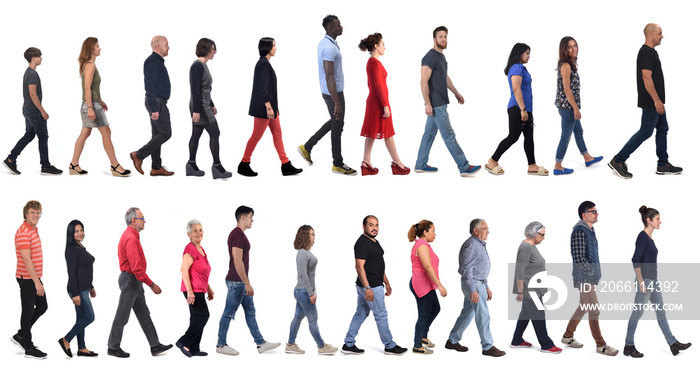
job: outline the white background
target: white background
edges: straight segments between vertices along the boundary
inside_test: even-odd
[[[697,263],[695,212],[697,208],[696,95],[687,70],[697,54],[694,46],[696,3],[687,2],[528,2],[318,2],[127,1],[115,2],[40,2],[11,4],[0,27],[4,50],[0,73],[0,108],[5,119],[1,146],[8,152],[23,133],[21,82],[26,63],[21,55],[29,45],[41,48],[44,60],[39,69],[48,119],[51,162],[66,172],[60,177],[40,177],[36,141],[29,145],[18,159],[21,177],[0,171],[3,257],[0,268],[8,293],[1,324],[5,341],[16,331],[20,314],[13,243],[24,203],[32,198],[43,202],[44,214],[39,225],[44,251],[44,279],[50,308],[33,329],[35,342],[50,355],[45,362],[26,361],[8,340],[0,345],[12,368],[44,375],[77,369],[78,374],[98,372],[112,377],[144,368],[149,374],[201,374],[213,368],[225,374],[354,375],[375,372],[406,374],[460,373],[499,374],[527,364],[526,371],[573,375],[589,374],[582,366],[595,366],[599,373],[644,368],[647,372],[665,373],[669,367],[689,368],[698,346],[672,359],[652,313],[638,327],[636,346],[647,355],[641,361],[622,356],[611,358],[596,355],[586,320],[575,335],[586,347],[553,356],[540,354],[531,327],[525,335],[536,346],[531,350],[508,349],[515,323],[507,318],[507,301],[513,300],[506,264],[513,262],[525,225],[535,219],[547,225],[547,240],[539,247],[548,262],[570,262],[569,237],[580,201],[593,200],[601,212],[597,227],[602,262],[629,262],[641,224],[637,210],[643,204],[661,210],[663,229],[654,234],[660,262]],[[561,120],[554,106],[558,42],[567,34],[578,39],[585,138],[592,156],[605,155],[604,163],[586,169],[572,140],[564,164],[576,171],[569,177],[527,177],[521,140],[500,159],[507,173],[497,178],[484,171],[471,178],[462,178],[438,136],[429,161],[440,173],[391,177],[389,157],[381,141],[377,141],[372,162],[381,172],[375,177],[343,177],[331,174],[330,140],[326,136],[313,151],[314,166],[308,167],[294,150],[329,118],[319,90],[315,47],[324,35],[320,20],[328,13],[337,14],[346,30],[338,39],[344,58],[346,111],[343,153],[346,163],[359,170],[364,140],[359,136],[367,93],[365,67],[367,55],[356,49],[361,37],[382,31],[388,51],[382,60],[386,68],[399,154],[406,165],[413,167],[425,120],[419,86],[420,59],[432,46],[431,31],[440,24],[449,27],[448,50],[449,76],[467,100],[464,106],[453,101],[449,109],[458,140],[472,164],[484,164],[507,131],[508,86],[503,71],[512,44],[526,41],[533,50],[528,69],[533,76],[536,161],[552,170]],[[286,357],[281,349],[258,356],[241,314],[231,325],[228,340],[242,355],[231,357],[214,354],[218,322],[224,305],[227,264],[226,238],[235,224],[233,213],[241,203],[255,208],[255,224],[247,233],[252,245],[250,271],[260,328],[267,340],[285,342],[294,308],[295,258],[292,242],[298,226],[308,223],[315,228],[319,322],[324,341],[340,346],[355,308],[353,244],[361,232],[361,218],[370,213],[378,215],[387,271],[395,293],[387,299],[391,330],[400,346],[411,347],[416,316],[415,301],[407,287],[411,272],[406,231],[417,221],[430,218],[436,225],[435,252],[441,257],[440,276],[449,293],[429,335],[438,346],[432,358],[409,354],[399,359],[385,357],[372,318],[362,327],[356,343],[367,350],[365,357],[319,357],[305,321],[296,340],[308,355]],[[106,356],[106,342],[119,295],[116,245],[124,228],[123,215],[128,206],[140,206],[148,222],[141,238],[149,264],[148,275],[164,289],[159,297],[147,291],[147,299],[162,342],[174,343],[186,330],[189,314],[179,289],[181,253],[188,241],[184,227],[191,218],[201,219],[205,232],[204,245],[213,267],[210,282],[216,294],[201,346],[211,356],[189,361],[176,350],[154,359],[134,317],[127,326],[122,347],[133,355],[127,362]],[[171,110],[173,137],[162,148],[163,163],[177,174],[170,178],[112,178],[97,130],[88,140],[80,164],[91,173],[85,177],[68,176],[67,168],[80,127],[80,86],[77,58],[83,39],[98,36],[103,53],[96,63],[103,79],[101,91],[120,163],[133,171],[128,155],[150,139],[150,128],[143,104],[142,62],[150,53],[149,39],[155,34],[166,34],[172,47],[166,61],[172,84]],[[639,127],[641,112],[636,106],[635,62],[645,23],[660,23],[666,37],[658,49],[665,72],[670,161],[686,170],[681,176],[665,177],[654,175],[656,159],[653,137],[627,161],[634,180],[620,180],[604,165]],[[462,305],[456,256],[474,217],[486,218],[490,228],[492,331],[496,346],[509,352],[499,361],[481,356],[478,335],[473,324],[464,334],[465,355],[442,348]],[[264,134],[251,162],[261,176],[251,179],[234,174],[253,126],[247,113],[258,39],[265,36],[275,37],[279,49],[272,63],[277,73],[283,132],[289,157],[305,171],[297,177],[282,177],[269,133]],[[208,175],[198,179],[183,175],[190,133],[188,72],[198,38],[213,38],[219,52],[210,64],[221,135],[221,161],[235,176],[227,181],[212,181],[207,134],[203,135],[197,163]],[[96,360],[65,361],[55,341],[72,327],[74,310],[65,290],[67,279],[63,256],[66,224],[77,217],[86,225],[85,247],[95,256],[96,320],[87,330],[87,346],[101,354]],[[606,342],[622,351],[627,321],[604,321],[601,325]],[[698,341],[697,321],[671,321],[672,329],[681,342]],[[558,345],[567,321],[548,321],[549,334]]]

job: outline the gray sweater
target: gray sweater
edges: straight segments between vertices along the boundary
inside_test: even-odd
[[[518,294],[517,280],[524,279],[524,298],[530,298],[528,291],[528,283],[533,276],[538,273],[546,270],[545,260],[536,247],[522,240],[517,252],[513,289],[513,294]],[[543,295],[547,290],[544,288],[535,289],[539,295]]]
[[[315,284],[315,271],[318,260],[311,252],[304,249],[299,249],[296,257],[297,271],[297,284],[295,289],[302,289],[306,290],[309,296],[316,295]]]

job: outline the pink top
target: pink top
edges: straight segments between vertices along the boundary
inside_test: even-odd
[[[420,258],[417,254],[417,250],[421,245],[425,245],[428,247],[430,254],[431,264],[436,275],[439,279],[439,259],[427,241],[420,238],[416,240],[411,252],[412,272],[412,283],[414,291],[419,298],[423,297],[431,291],[437,288],[437,286],[428,275],[421,262]]]
[[[183,255],[190,254],[194,260],[189,270],[189,278],[194,292],[201,292],[206,293],[208,286],[208,280],[211,270],[206,253],[202,247],[203,256],[193,243],[189,243],[184,250]],[[183,279],[182,281],[181,286],[181,291],[186,293],[187,289]]]

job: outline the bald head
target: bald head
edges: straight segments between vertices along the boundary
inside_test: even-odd
[[[151,45],[153,51],[163,57],[167,56],[168,54],[169,47],[167,38],[161,35],[157,35],[152,38]]]
[[[661,27],[658,24],[650,23],[645,26],[644,30],[645,40],[645,44],[653,48],[660,45],[663,36]]]

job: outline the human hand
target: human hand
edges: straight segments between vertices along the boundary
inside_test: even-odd
[[[528,120],[529,116],[526,110],[521,110],[521,121],[526,122]]]
[[[162,290],[161,289],[157,284],[153,283],[151,287],[150,287],[151,289],[156,295],[161,294]]]
[[[479,301],[479,296],[478,292],[474,291],[476,292],[472,292],[471,295],[470,299],[472,303],[478,303]]]
[[[159,116],[159,112],[152,112],[151,115],[151,119],[155,121],[158,120]]]
[[[365,289],[365,300],[368,301],[373,301],[374,299],[374,294],[372,290],[370,289]]]
[[[254,290],[250,284],[245,284],[245,295],[249,296],[253,296],[254,294]]]
[[[385,106],[383,109],[384,113],[383,114],[383,118],[389,118],[391,116],[391,112],[390,111],[389,106]]]
[[[447,295],[447,290],[443,287],[445,286],[439,285],[438,288],[439,291],[441,296],[444,297],[448,296]]]
[[[74,305],[79,306],[81,305],[81,299],[79,295],[77,296],[72,297],[72,301]]]
[[[315,305],[316,303],[317,298],[315,294],[309,297],[310,303]]]
[[[425,107],[425,111],[426,115],[431,116],[435,115],[434,114],[433,111],[433,107],[431,105],[427,105],[426,103]]]
[[[195,296],[193,291],[188,290],[187,292],[187,296],[186,301],[189,305],[193,305],[195,300]]]
[[[200,118],[200,113],[193,113],[192,118],[193,123],[195,123],[199,122]]]

